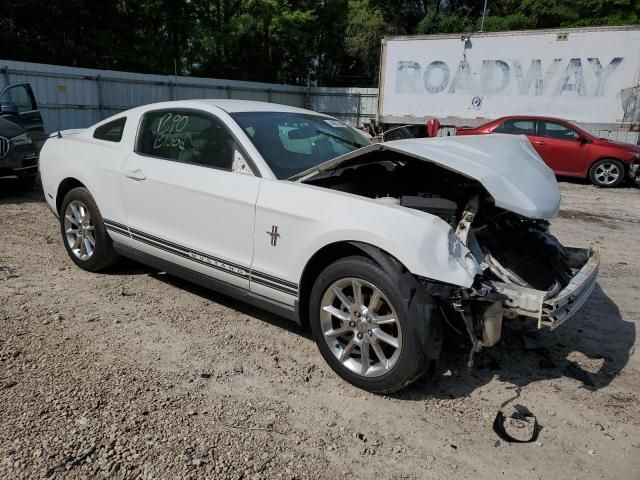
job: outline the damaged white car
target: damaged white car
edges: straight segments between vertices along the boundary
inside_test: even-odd
[[[296,108],[256,102],[225,100],[194,100],[155,104],[128,110],[87,129],[54,133],[41,151],[41,173],[46,200],[60,220],[61,237],[72,261],[85,270],[100,271],[125,256],[309,325],[322,356],[339,375],[356,386],[374,392],[394,392],[416,379],[440,356],[445,325],[457,324],[467,331],[474,352],[499,341],[503,320],[522,315],[555,329],[585,302],[596,282],[599,257],[592,250],[564,247],[550,234],[547,220],[558,213],[560,198],[557,181],[524,137],[489,136],[403,140],[373,145],[358,132],[332,117]]]

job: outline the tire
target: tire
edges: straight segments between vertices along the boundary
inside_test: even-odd
[[[399,127],[401,128],[392,129],[388,134],[384,136],[384,141],[392,141],[410,138],[414,137],[410,130],[405,127]]]
[[[30,191],[34,188],[36,182],[37,176],[30,176],[28,177],[24,177],[18,178],[17,183],[17,188],[21,191],[25,192]]]
[[[606,188],[618,186],[625,179],[625,169],[623,163],[615,159],[602,159],[595,162],[591,167],[589,171],[589,178],[592,183],[597,186]]]
[[[86,188],[74,188],[66,194],[63,200],[60,212],[60,226],[63,243],[69,256],[80,268],[92,272],[96,272],[107,268],[116,263],[119,258],[113,247],[113,243],[107,232],[100,212],[93,197]]]
[[[311,293],[309,305],[309,318],[313,337],[324,359],[339,376],[356,387],[375,393],[389,393],[399,390],[414,381],[427,371],[431,361],[424,353],[424,327],[428,320],[420,326],[414,324],[416,315],[409,312],[415,311],[408,296],[402,294],[399,282],[377,264],[366,257],[353,256],[341,259],[331,264],[318,276]],[[356,298],[354,280],[360,287],[360,308],[354,307]],[[379,294],[376,308],[368,308],[376,289]],[[342,292],[342,297],[336,294],[336,289]],[[349,307],[343,301],[351,302]],[[379,356],[384,356],[385,364]],[[392,316],[396,321],[390,323]]]

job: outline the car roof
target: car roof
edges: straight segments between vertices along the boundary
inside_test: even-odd
[[[163,102],[144,105],[137,108],[145,111],[162,108],[196,108],[199,106],[211,106],[220,108],[228,113],[251,112],[273,112],[311,114],[329,117],[328,115],[301,108],[273,103],[246,100],[224,99],[191,99],[189,100],[180,100]]]
[[[554,117],[541,116],[531,115],[510,115],[502,117],[492,121],[491,123],[501,121],[512,119],[522,119],[543,120],[554,121],[567,122],[571,122],[570,120]]]
[[[286,112],[309,113],[313,114],[318,113],[306,109],[280,104],[266,102],[242,100],[224,99],[206,99],[201,101],[203,102],[221,108],[229,113],[242,112],[254,112],[258,111],[279,112]]]

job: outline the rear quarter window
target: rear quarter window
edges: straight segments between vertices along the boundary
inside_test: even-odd
[[[93,138],[106,141],[115,142],[120,142],[122,138],[123,133],[126,122],[126,117],[123,117],[107,123],[95,129],[93,136]]]

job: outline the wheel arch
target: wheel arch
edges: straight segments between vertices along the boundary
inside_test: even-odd
[[[315,280],[322,271],[332,263],[342,258],[357,255],[363,256],[373,261],[385,270],[390,272],[407,271],[406,267],[394,257],[390,254],[373,245],[357,241],[339,241],[324,246],[312,255],[304,266],[299,284],[299,296],[298,313],[301,324],[305,326],[308,325],[308,320],[309,300]]]
[[[439,308],[431,295],[418,281],[402,263],[389,253],[373,245],[364,242],[354,241],[342,241],[326,245],[315,253],[306,264],[300,282],[298,313],[301,325],[307,328],[309,321],[309,304],[310,296],[315,280],[324,268],[341,258],[356,255],[364,256],[377,264],[386,272],[390,274],[399,287],[402,294],[409,304],[409,314],[413,320],[414,332],[426,357],[432,360],[438,360],[442,348],[443,338],[443,321]]]
[[[57,190],[55,202],[56,206],[56,211],[59,215],[61,213],[60,211],[64,197],[66,196],[68,192],[75,188],[87,188],[82,182],[77,179],[73,177],[67,177],[61,181],[59,185]]]
[[[605,160],[614,160],[619,162],[622,163],[625,170],[626,171],[628,167],[629,163],[628,161],[625,161],[619,158],[609,155],[603,155],[605,156],[600,156],[592,160],[588,165],[587,172],[587,176],[588,176],[591,169],[597,162]]]

